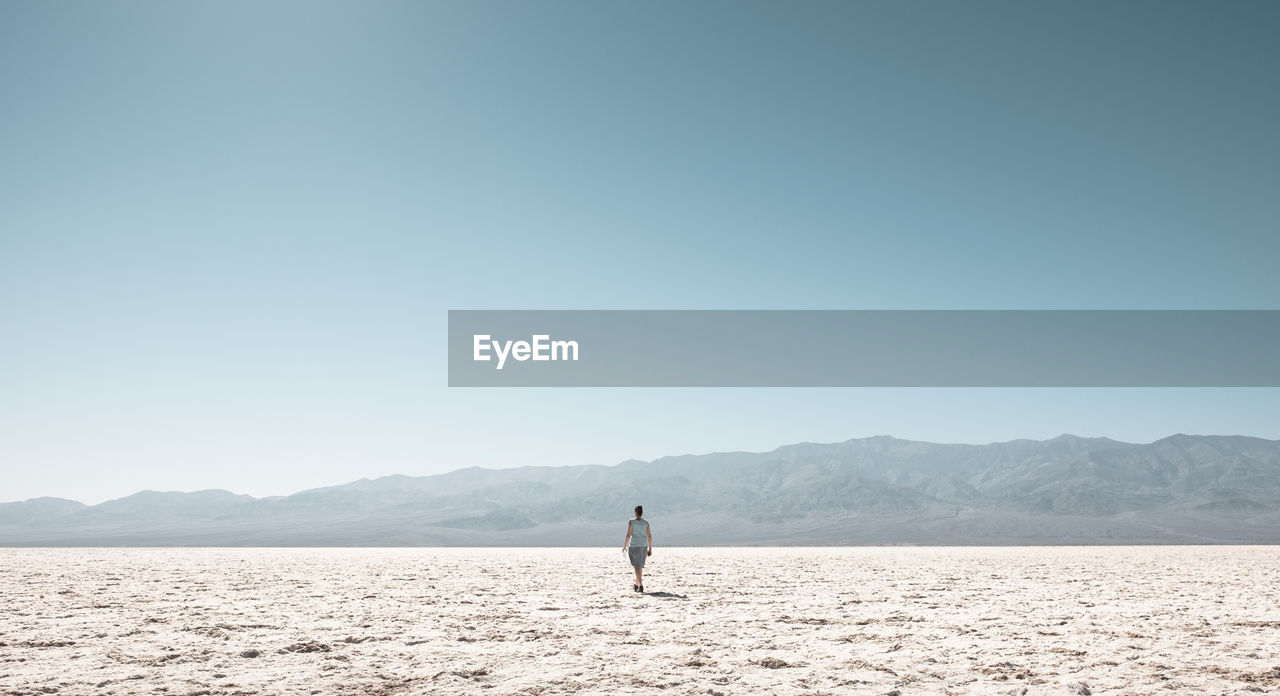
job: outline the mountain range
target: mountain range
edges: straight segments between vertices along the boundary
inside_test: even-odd
[[[657,545],[814,545],[911,544],[962,545],[1280,543],[1280,441],[1240,436],[1194,436],[1178,434],[1145,444],[1064,435],[1045,441],[1021,440],[981,445],[920,442],[881,436],[830,444],[796,443],[765,453],[736,452],[666,457],[649,462],[631,460],[612,466],[534,466],[500,469],[468,468],[430,477],[390,476],[262,499],[214,489],[189,493],[145,491],[92,506],[54,497],[0,504],[0,546],[572,546],[621,545],[632,507],[643,503]]]

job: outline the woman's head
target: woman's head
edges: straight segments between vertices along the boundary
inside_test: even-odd
[[[638,505],[634,509],[635,516],[638,518],[642,517],[643,513],[643,506]]]

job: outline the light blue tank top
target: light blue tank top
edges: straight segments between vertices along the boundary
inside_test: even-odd
[[[633,519],[630,521],[631,529],[631,536],[629,542],[629,547],[647,547],[648,543],[647,536],[648,524],[647,520],[641,519]]]

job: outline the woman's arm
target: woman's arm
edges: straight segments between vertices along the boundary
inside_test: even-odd
[[[626,535],[624,538],[623,548],[624,550],[628,547],[630,537],[632,533],[632,525],[628,521]]]
[[[653,544],[651,528],[651,524],[646,526],[646,533],[648,541],[648,554],[651,555],[652,554]]]

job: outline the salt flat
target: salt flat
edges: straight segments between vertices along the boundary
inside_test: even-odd
[[[657,548],[642,596],[630,591],[630,570],[618,549],[0,549],[0,693],[7,694],[852,694],[1227,694],[1280,692],[1280,547],[792,548],[736,549]]]

